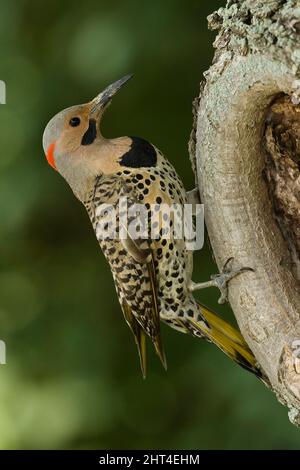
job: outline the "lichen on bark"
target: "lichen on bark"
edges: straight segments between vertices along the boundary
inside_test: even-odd
[[[300,55],[297,46],[299,42],[300,22],[299,18],[300,14],[300,6],[298,0],[228,0],[226,8],[222,8],[208,17],[208,22],[210,29],[219,31],[216,39],[214,45],[218,52],[224,53],[224,48],[229,52],[245,55],[262,51],[270,57],[274,57],[284,60],[289,66],[294,74],[298,74],[300,70]]]

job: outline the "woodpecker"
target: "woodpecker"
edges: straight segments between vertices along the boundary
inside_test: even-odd
[[[109,86],[88,103],[69,107],[55,115],[46,126],[43,136],[43,147],[48,163],[64,177],[76,196],[85,206],[102,250],[110,266],[123,315],[134,336],[138,350],[142,374],[146,376],[146,337],[150,338],[162,363],[166,369],[166,359],[161,335],[160,322],[164,322],[178,331],[209,340],[216,345],[234,361],[261,378],[262,374],[254,356],[240,332],[194,298],[193,291],[210,286],[217,286],[221,291],[220,303],[226,300],[227,284],[232,278],[248,268],[230,269],[232,259],[225,265],[223,271],[204,284],[192,282],[193,252],[186,247],[185,240],[166,236],[162,228],[155,239],[144,237],[133,239],[127,230],[125,237],[99,236],[99,229],[104,217],[100,209],[103,204],[108,204],[116,210],[118,223],[121,218],[120,200],[126,198],[130,207],[137,203],[144,204],[149,222],[156,209],[164,205],[176,204],[180,207],[196,198],[197,190],[186,192],[182,182],[172,165],[154,145],[139,137],[124,137],[108,139],[101,135],[101,123],[103,115],[115,94],[133,75],[127,75]],[[172,226],[172,216],[168,224]]]

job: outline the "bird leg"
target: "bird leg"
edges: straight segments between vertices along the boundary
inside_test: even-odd
[[[232,269],[232,264],[234,257],[230,257],[225,263],[221,271],[221,273],[212,275],[210,281],[199,283],[194,283],[192,280],[189,286],[189,289],[191,292],[209,287],[216,287],[220,290],[221,294],[220,298],[218,299],[218,303],[221,304],[228,302],[228,282],[235,277],[240,274],[246,271],[255,271],[249,267],[245,267],[238,269]]]

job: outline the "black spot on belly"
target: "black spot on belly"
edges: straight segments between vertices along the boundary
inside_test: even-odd
[[[152,167],[156,166],[157,160],[157,156],[156,152],[154,148],[150,143],[143,139],[138,137],[131,137],[132,141],[130,150],[123,155],[120,161],[120,165],[132,168]]]
[[[89,121],[89,125],[88,129],[85,133],[82,139],[81,144],[84,145],[89,145],[93,143],[96,138],[97,134],[96,123],[95,119],[90,119]]]

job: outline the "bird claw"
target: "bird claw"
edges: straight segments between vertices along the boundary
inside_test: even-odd
[[[239,269],[232,269],[232,265],[234,258],[230,256],[225,263],[220,273],[212,275],[211,278],[214,282],[215,286],[220,290],[221,294],[218,300],[218,303],[221,304],[228,302],[228,282],[238,275],[244,272],[249,271],[254,272],[254,269],[249,267],[243,267]]]
[[[232,265],[234,258],[230,257],[225,263],[220,273],[218,274],[211,275],[211,280],[207,282],[197,283],[191,282],[189,288],[191,292],[209,287],[216,287],[220,290],[221,294],[220,298],[218,299],[218,303],[221,304],[228,302],[228,285],[229,281],[238,275],[244,272],[249,271],[254,272],[254,269],[249,267],[243,267],[239,269],[233,269]]]

